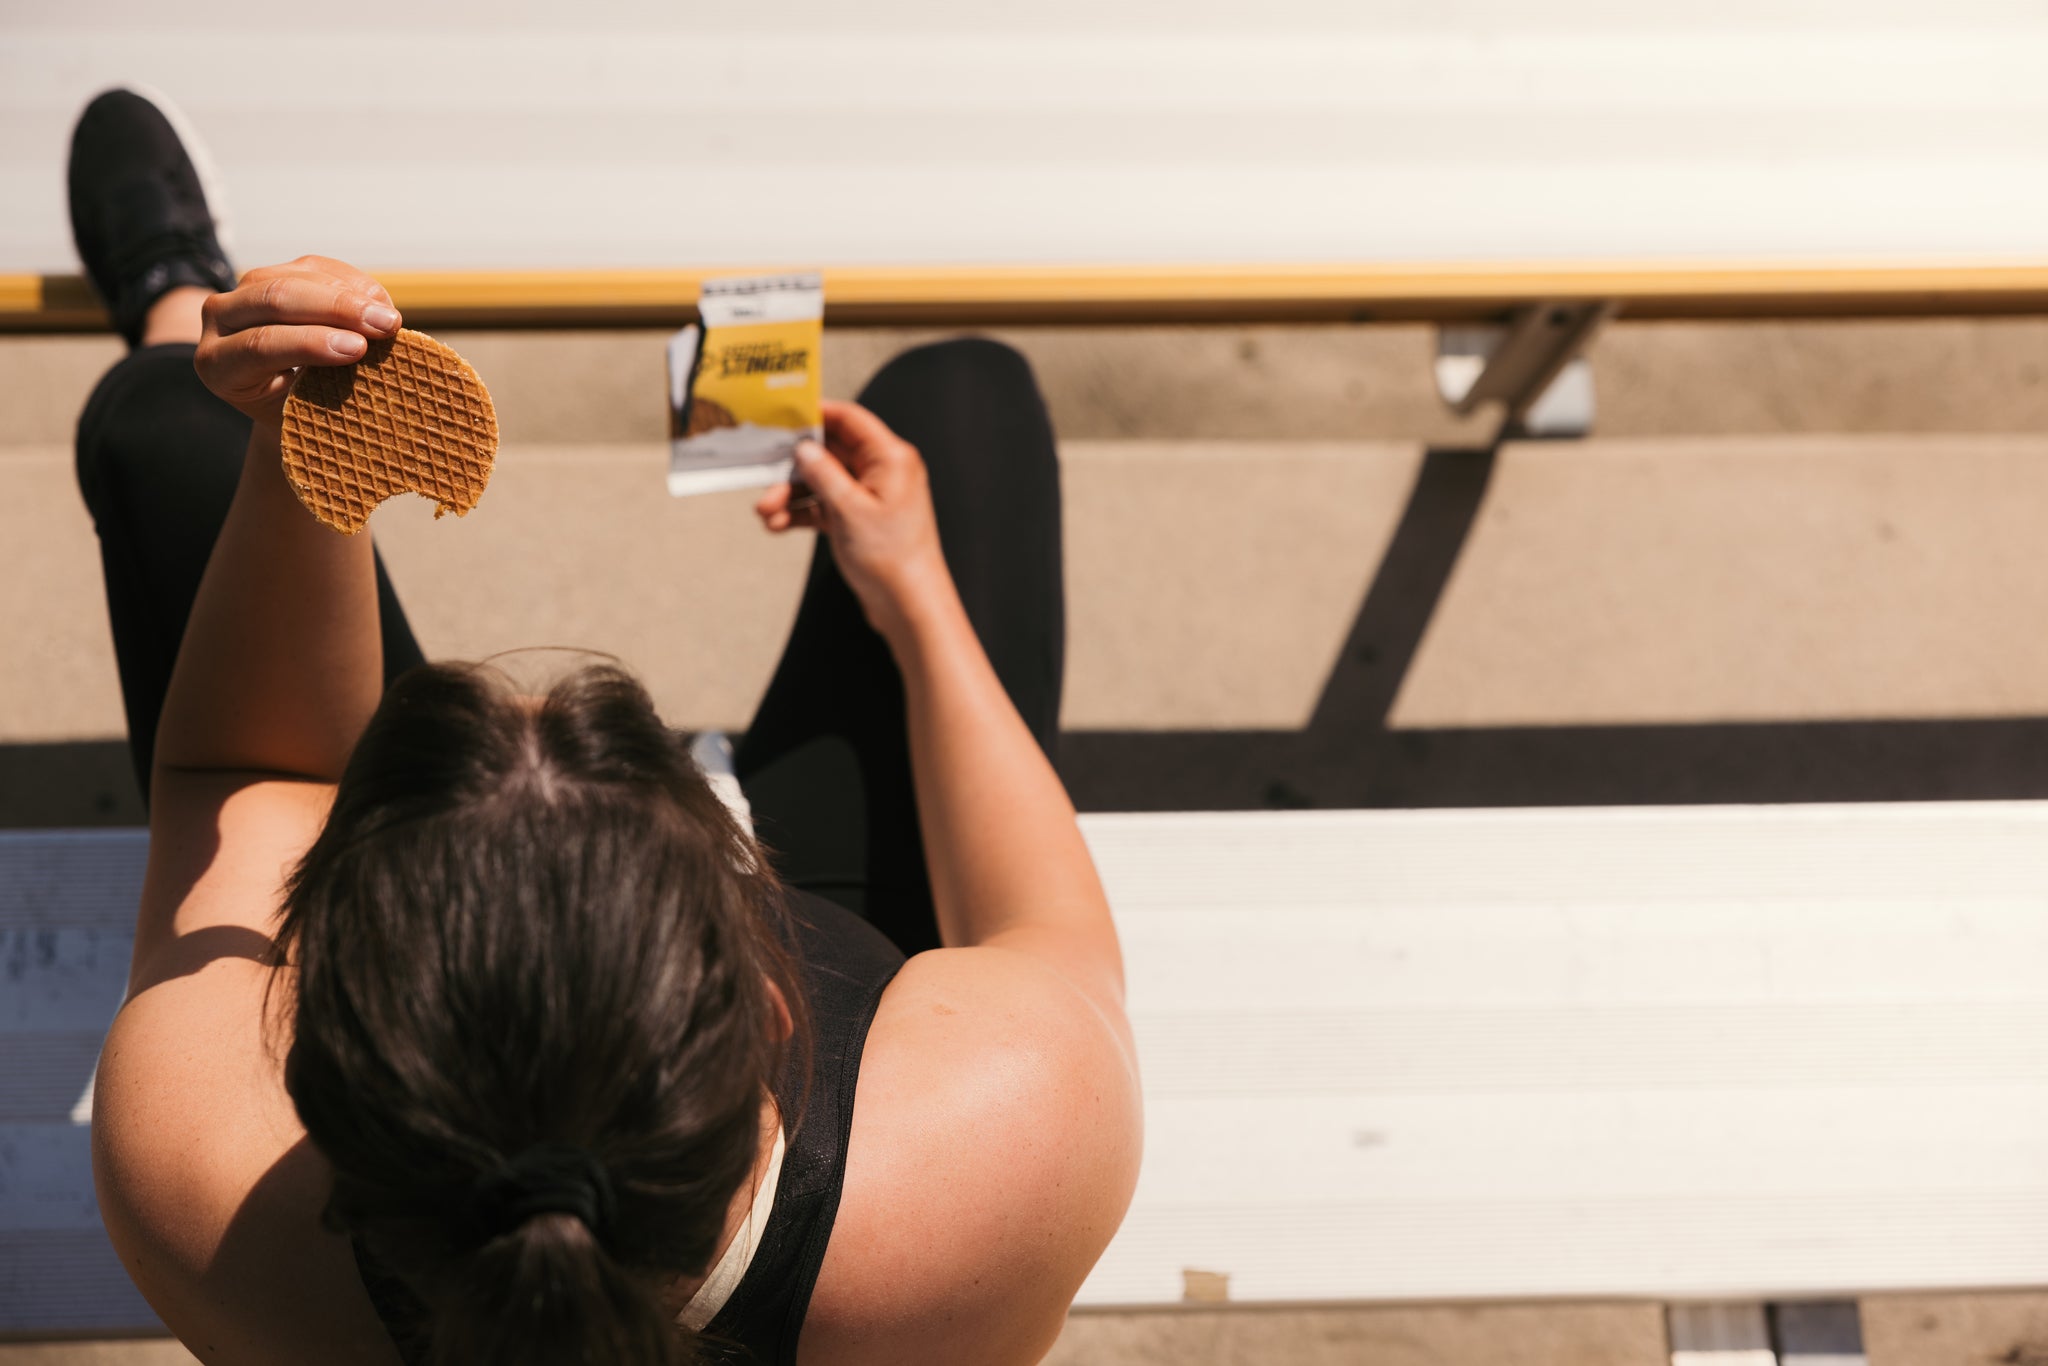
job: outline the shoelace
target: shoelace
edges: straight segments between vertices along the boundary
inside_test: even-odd
[[[127,241],[126,248],[107,261],[116,279],[128,279],[162,261],[185,258],[203,266],[210,276],[232,278],[225,261],[221,257],[203,200],[196,201],[168,179],[155,178],[132,185],[109,206],[117,231],[109,234],[111,241]],[[142,224],[160,224],[153,232],[118,231]],[[191,223],[196,218],[204,221],[204,228],[178,225]]]

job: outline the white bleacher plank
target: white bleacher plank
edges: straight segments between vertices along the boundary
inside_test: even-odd
[[[1139,1205],[1195,1204],[1255,1211],[1266,1205],[1467,1200],[1482,1221],[1492,1203],[1583,1202],[1859,1198],[1872,1187],[1934,1171],[1959,1195],[2008,1190],[2048,1197],[2048,1160],[2041,1155],[2037,1095],[2029,1085],[1947,1085],[1898,1100],[1867,1086],[1839,1086],[1785,1093],[1727,1087],[1588,1091],[1560,1096],[1493,1090],[1454,1094],[1389,1096],[1358,1092],[1244,1096],[1153,1097],[1152,1115],[1164,1141],[1148,1151]],[[1534,1266],[1525,1272],[1525,1290],[1554,1273]],[[1665,1241],[1652,1227],[1639,1244],[1645,1251]],[[1937,1110],[1913,1104],[1937,1095],[1945,1104]],[[1670,1294],[1711,1292],[1666,1286]]]
[[[1187,1269],[1224,1273],[1236,1301],[1638,1296],[1747,1298],[2041,1284],[2048,1276],[2048,820],[2048,803],[1891,806],[1083,817],[1123,934],[1148,1104],[1147,1158],[1129,1219],[1080,1296],[1093,1306],[1177,1301]],[[84,1019],[121,990],[117,922],[132,913],[143,835],[0,834],[0,920],[14,936],[77,936],[80,923],[104,936],[45,953],[0,996],[0,1041],[16,1064],[1,1080],[0,1223],[0,1332],[144,1325],[111,1252],[94,1253],[85,1129],[64,1119],[67,1089],[91,1064]],[[46,1267],[70,1267],[59,1308]]]
[[[2033,803],[1971,803],[1389,812],[1191,813],[1087,816],[1098,866],[1123,886],[1118,910],[1164,906],[1177,912],[1209,906],[1239,910],[1261,901],[1285,908],[1437,906],[1452,903],[1572,908],[1619,904],[1836,899],[1848,906],[1867,896],[1902,902],[1953,896],[1974,905],[2003,898],[2037,902],[2048,876],[2048,809]]]
[[[1190,8],[1130,0],[1019,9],[881,0],[858,7],[794,0],[766,13],[644,3],[451,7],[422,29],[416,5],[363,0],[341,33],[320,13],[212,4],[168,27],[140,0],[80,0],[10,21],[0,53],[0,271],[73,270],[62,212],[63,139],[80,103],[103,84],[144,80],[177,99],[215,147],[249,262],[318,249],[388,270],[751,264],[993,264],[1815,257],[2036,257],[2048,235],[2048,146],[2036,134],[2048,109],[2048,15],[2011,0],[1871,5],[1831,0],[1674,11],[1588,0],[1361,6],[1342,0]],[[351,75],[322,92],[317,119],[352,130],[308,147],[307,61]]]
[[[1396,1007],[1542,1003],[1567,990],[1584,991],[1588,1001],[1767,1005],[1797,991],[1804,998],[1889,1004],[1952,1000],[2039,1000],[2039,964],[2048,960],[2048,932],[2038,907],[2005,895],[1979,900],[1958,889],[1921,904],[1884,894],[1860,903],[1831,894],[1807,900],[1661,897],[1647,889],[1636,907],[1559,904],[1532,886],[1527,904],[1410,905],[1363,888],[1355,905],[1292,909],[1271,890],[1247,895],[1237,911],[1191,901],[1184,912],[1117,903],[1124,942],[1159,967],[1157,1009],[1209,1010],[1217,1000],[1271,1009],[1352,1008],[1361,998]],[[1302,951],[1297,955],[1229,955],[1261,916],[1286,917],[1278,929]],[[1118,876],[1105,871],[1107,881],[1134,900],[1146,874]],[[1695,903],[1715,908],[1710,921],[1685,914]],[[1657,919],[1641,914],[1643,905],[1667,906],[1673,913]],[[1255,843],[1240,850],[1249,863],[1260,857]],[[1599,951],[1578,952],[1581,939]]]
[[[1235,1300],[1642,1295],[1681,1297],[1855,1293],[1872,1289],[2039,1284],[2048,1272],[2048,951],[2048,807],[2020,804],[1914,806],[1091,816],[1083,821],[1118,915],[1148,1102],[1147,1158],[1131,1216],[1080,1297],[1098,1306],[1178,1299],[1186,1268],[1225,1273]]]
[[[2001,1196],[1919,1198],[1879,1192],[1866,1199],[1681,1197],[1619,1201],[1527,1199],[1480,1204],[1467,1200],[1320,1201],[1256,1209],[1227,1205],[1135,1206],[1076,1303],[1096,1307],[1157,1305],[1181,1300],[1184,1268],[1227,1274],[1231,1301],[1268,1303],[1388,1300],[1666,1297],[1678,1283],[1713,1286],[1712,1295],[1846,1293],[1886,1284],[1899,1265],[1893,1249],[1941,1225],[1956,1234],[1927,1255],[2008,1271],[2039,1266],[2040,1230],[2048,1225],[2048,1199],[2011,1200]],[[1816,1229],[1830,1249],[1825,1278],[1816,1284],[1796,1280],[1812,1268]],[[1976,1284],[1942,1277],[1930,1287]],[[1359,1294],[1361,1280],[1370,1277],[1370,1295]]]
[[[1170,1096],[1281,1094],[1330,1091],[1402,1094],[1486,1091],[1533,1093],[1628,1089],[1809,1088],[1848,1083],[1947,1085],[1989,1082],[2034,1073],[2048,1078],[2048,1006],[2037,1002],[1866,1007],[1811,1001],[1797,1005],[1659,1006],[1555,1005],[1456,1010],[1377,1007],[1277,1012],[1219,1009],[1144,1013],[1147,1091]],[[1150,972],[1158,966],[1139,950]]]

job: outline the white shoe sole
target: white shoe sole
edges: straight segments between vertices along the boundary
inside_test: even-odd
[[[153,86],[136,82],[122,87],[154,104],[169,123],[194,167],[212,219],[214,231],[222,251],[232,264],[234,253],[233,235],[223,186],[207,145],[177,105],[165,94]]]

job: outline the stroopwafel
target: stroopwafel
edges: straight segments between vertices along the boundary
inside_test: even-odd
[[[445,344],[407,328],[394,338],[370,341],[365,357],[349,366],[303,368],[284,407],[281,447],[284,471],[302,503],[322,522],[349,535],[361,530],[376,506],[398,493],[412,491],[437,502],[436,518],[450,510],[462,516],[477,504],[492,473],[499,435],[490,396],[473,369]]]

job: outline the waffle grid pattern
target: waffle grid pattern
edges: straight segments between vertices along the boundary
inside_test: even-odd
[[[436,517],[451,510],[463,516],[478,502],[491,475],[497,444],[497,424],[489,395],[473,370],[453,350],[421,333],[403,329],[396,338],[373,343],[365,357],[353,366],[302,370],[286,403],[282,431],[283,465],[298,497],[319,520],[350,535],[362,529],[376,505],[397,494],[411,490],[437,502]]]

